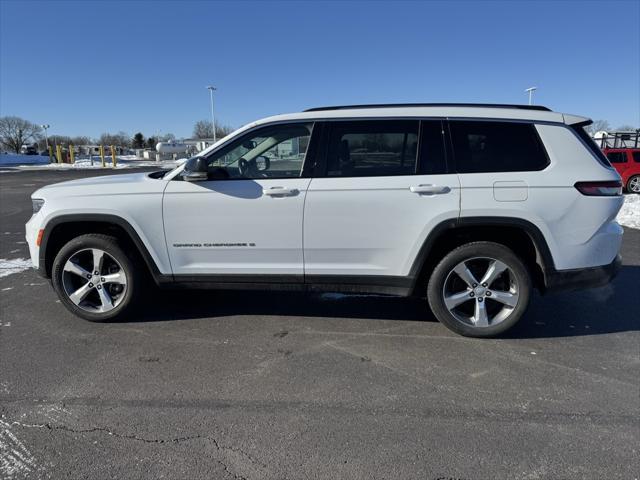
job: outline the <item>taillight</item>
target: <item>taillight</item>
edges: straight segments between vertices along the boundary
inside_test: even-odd
[[[622,183],[619,181],[590,181],[586,182],[577,182],[574,187],[583,194],[587,196],[618,196],[622,195]]]

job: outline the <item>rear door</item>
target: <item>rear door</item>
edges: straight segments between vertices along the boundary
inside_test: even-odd
[[[439,120],[365,120],[327,122],[324,126],[324,151],[308,189],[305,205],[304,238],[305,281],[309,283],[350,283],[395,284],[402,287],[408,281],[412,265],[427,235],[440,221],[458,218],[460,196],[458,175],[448,173],[445,153],[443,123]]]

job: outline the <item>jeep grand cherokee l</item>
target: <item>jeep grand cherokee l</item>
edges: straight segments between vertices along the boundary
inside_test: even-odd
[[[94,322],[130,317],[146,277],[160,286],[362,292],[425,297],[438,320],[460,335],[490,337],[511,328],[525,313],[533,288],[543,291],[594,286],[608,282],[619,268],[622,229],[614,220],[623,202],[620,177],[582,128],[591,122],[586,118],[554,112],[539,106],[444,104],[407,104],[315,108],[299,113],[274,116],[246,125],[172,171],[118,175],[65,182],[42,188],[33,194],[34,215],[25,226],[33,265],[51,281],[63,304],[74,314]]]

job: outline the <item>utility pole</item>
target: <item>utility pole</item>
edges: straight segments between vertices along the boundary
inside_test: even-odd
[[[533,92],[537,90],[537,87],[530,87],[526,89],[525,88],[525,92],[528,92],[528,104],[531,105],[532,105],[532,100]]]
[[[214,105],[214,101],[213,92],[218,89],[217,88],[213,86],[210,85],[206,87],[210,92],[211,117],[212,121],[213,138],[213,142],[216,143],[216,131],[215,124]]]
[[[49,124],[44,124],[40,127],[43,128],[45,132],[46,147],[48,151],[49,146],[48,141],[47,129],[51,127],[50,126]]]

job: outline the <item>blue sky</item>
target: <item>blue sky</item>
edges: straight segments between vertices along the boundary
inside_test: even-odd
[[[179,137],[190,137],[195,120],[210,118],[207,84],[217,85],[216,117],[234,128],[260,117],[323,105],[398,102],[465,102],[526,103],[525,87],[539,86],[535,101],[557,110],[608,120],[614,127],[623,124],[640,125],[640,1],[569,2],[295,2],[115,1],[39,2],[0,0],[0,115],[16,115],[38,123],[50,123],[52,134],[99,136],[103,132],[173,133]]]

